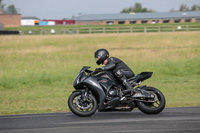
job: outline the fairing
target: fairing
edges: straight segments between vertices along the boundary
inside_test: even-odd
[[[77,76],[74,81],[74,87],[76,90],[80,90],[84,88],[84,86],[85,86],[91,90],[94,95],[98,98],[99,104],[99,108],[100,110],[103,106],[103,103],[105,99],[105,97],[110,88],[115,84],[115,83],[111,81],[107,78],[96,76],[87,76],[84,71],[90,68],[88,67],[83,67]]]

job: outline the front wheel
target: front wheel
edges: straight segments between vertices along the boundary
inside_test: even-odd
[[[151,92],[154,96],[156,98],[152,99],[142,99],[142,101],[138,101],[137,104],[137,105],[139,109],[140,110],[145,113],[148,114],[155,114],[159,113],[164,109],[166,101],[165,102],[165,98],[161,91],[160,91],[157,89],[153,87],[146,87],[141,89],[149,92]]]
[[[91,94],[90,94],[84,99],[82,98],[81,93],[82,92],[73,92],[70,96],[68,100],[68,105],[71,111],[76,115],[83,117],[91,116],[92,115],[96,112],[97,108],[97,101],[95,97]]]

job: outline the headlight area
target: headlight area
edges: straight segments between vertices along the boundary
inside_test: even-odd
[[[73,86],[75,87],[76,86],[85,79],[86,79],[87,76],[86,75],[84,72],[85,71],[83,71],[79,73],[75,79],[74,82]]]

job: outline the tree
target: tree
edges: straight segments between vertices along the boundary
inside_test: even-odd
[[[121,13],[125,13],[136,12],[155,12],[155,11],[151,9],[143,8],[141,3],[137,3],[136,1],[135,5],[128,8],[124,8],[121,12]]]
[[[179,11],[189,11],[189,9],[186,5],[182,3],[182,4],[179,9]]]
[[[8,6],[7,11],[8,14],[18,14],[17,10],[13,4],[12,4]]]
[[[0,9],[3,10],[5,6],[5,4],[3,4],[2,0],[0,0]]]
[[[14,5],[14,4],[9,5],[6,10],[5,8],[4,10],[5,5],[2,1],[4,0],[0,0],[0,9],[4,12],[2,13],[9,14],[18,14],[18,12]]]
[[[200,9],[200,5],[198,5],[195,4],[191,7],[191,11],[199,11]]]
[[[173,8],[169,11],[171,12],[175,12],[175,9]]]

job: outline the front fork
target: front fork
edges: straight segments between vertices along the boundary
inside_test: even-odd
[[[81,98],[84,102],[85,101],[88,99],[89,91],[88,93],[88,88],[87,88],[85,89],[84,89],[80,91],[81,93]]]

